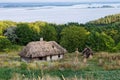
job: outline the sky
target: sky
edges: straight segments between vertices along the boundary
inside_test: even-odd
[[[5,2],[120,2],[120,0],[0,0],[0,3]]]

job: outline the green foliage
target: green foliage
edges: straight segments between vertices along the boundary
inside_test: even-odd
[[[36,21],[37,22],[29,23],[30,28],[37,33],[40,34],[42,26],[43,27],[44,27],[49,23],[44,22]]]
[[[55,25],[57,24],[49,24],[54,27],[57,33],[57,42],[60,43],[61,35],[62,30],[66,27],[69,27],[67,25],[63,24]]]
[[[115,45],[115,43],[113,39],[112,40],[111,36],[109,36],[103,32],[101,34],[101,39],[103,40],[105,47],[104,45],[105,50],[111,51]]]
[[[14,44],[12,45],[11,46],[8,50],[9,52],[16,51],[21,51],[22,50],[22,46]]]
[[[8,80],[12,77],[13,71],[12,69],[8,68],[1,68],[0,71],[0,80]]]
[[[99,80],[118,80],[120,79],[119,74],[120,74],[120,70],[116,70],[104,71],[97,71],[99,70],[95,71],[91,71],[77,70],[65,69],[67,70],[56,70],[48,71],[44,71],[45,75],[43,76],[48,75],[50,75],[52,77],[55,76],[53,77],[58,76],[60,79],[62,76],[62,75],[66,78],[70,80],[76,76],[78,79],[82,79],[80,78],[87,80],[89,77],[89,80],[94,80],[92,79]],[[41,71],[39,70],[26,70],[28,69],[23,70],[19,69],[7,68],[0,68],[0,80],[8,80],[12,78],[12,76],[16,76],[14,74],[16,73],[21,74],[22,79],[30,78],[28,79],[31,80],[32,78],[35,79],[39,76],[40,78],[41,74]],[[50,79],[50,77],[48,78],[46,79]],[[20,79],[19,77],[18,79]]]
[[[0,36],[2,36],[3,30],[2,32],[2,27],[0,25]]]
[[[15,35],[16,27],[10,27],[6,29],[4,33],[4,37],[5,35],[11,42],[16,43],[18,39],[18,38],[16,34]]]
[[[101,18],[99,19],[94,21],[90,21],[89,24],[97,24],[98,26],[98,24],[102,25],[109,24],[113,23],[118,22],[120,21],[120,14],[115,14],[117,15],[111,15],[103,17],[105,18]]]
[[[27,63],[23,62],[22,62],[20,66],[21,71],[22,70],[26,70],[27,68]]]
[[[18,38],[19,42],[18,43],[22,45],[25,45],[29,42],[35,40],[35,39],[34,35],[35,36],[34,32],[29,26],[27,23],[20,23],[19,25],[18,23],[16,30],[16,34]]]
[[[95,32],[104,33],[108,36],[112,38],[114,41],[115,45],[119,45],[118,44],[120,40],[120,25],[119,27],[120,23],[120,14],[115,14],[117,15],[113,15],[107,16],[103,18],[98,19],[98,20],[87,22],[89,23],[85,24],[86,29],[91,32]],[[118,47],[112,47],[112,50],[110,47],[109,51],[112,51],[110,50],[115,51],[120,51],[116,48]]]
[[[53,41],[51,40],[56,41],[57,39],[57,33],[54,27],[49,25],[45,25],[47,26],[41,28],[41,36],[47,41]]]
[[[4,51],[6,49],[11,47],[11,43],[6,37],[2,36],[0,36],[0,51]]]
[[[54,40],[61,44],[61,45],[67,49],[71,52],[75,50],[75,48],[79,48],[80,52],[85,46],[86,45],[90,46],[93,50],[98,51],[119,51],[119,49],[117,46],[119,45],[120,37],[120,14],[115,14],[117,15],[112,15],[104,17],[94,21],[91,21],[85,24],[73,23],[73,22],[65,24],[58,24],[60,25],[44,22],[39,21],[28,23],[18,23],[10,21],[0,21],[0,36],[6,36],[12,43],[13,44],[21,45],[25,45],[29,42],[33,41],[37,41],[42,37],[45,39],[43,40],[49,41]],[[81,29],[72,29],[70,28],[71,26],[81,28]],[[89,36],[87,42],[86,39],[87,35],[89,34],[88,32],[90,32],[90,35]],[[82,29],[83,27],[85,29]],[[116,47],[113,46],[116,45]],[[16,27],[11,27],[14,26]]]
[[[91,32],[88,38],[88,41],[85,43],[89,46],[94,50],[97,51],[111,51],[112,49],[115,45],[114,40],[109,36],[104,33],[92,32]]]
[[[75,65],[74,60],[76,57],[76,53],[70,54],[69,53],[64,55],[64,59],[62,60],[55,61],[49,62],[50,61],[46,62],[42,61],[42,62],[39,61],[30,63],[26,63],[22,62],[19,60],[21,58],[17,55],[18,51],[17,53],[16,51],[16,55],[13,55],[13,51],[11,54],[7,54],[7,55],[0,54],[1,58],[0,59],[0,80],[8,80],[10,79],[15,80],[19,79],[21,80],[21,78],[19,78],[13,77],[16,76],[15,74],[19,74],[22,79],[23,80],[27,78],[29,79],[27,80],[31,80],[32,78],[36,79],[38,76],[42,78],[47,75],[49,75],[51,77],[56,76],[60,78],[61,78],[62,75],[69,80],[76,76],[79,79],[87,79],[90,77],[90,80],[94,80],[92,79],[99,80],[119,80],[120,78],[119,76],[120,72],[120,64],[119,60],[120,55],[117,53],[108,53],[103,52],[94,54],[92,59],[87,59],[87,63],[84,63],[83,60],[83,55],[82,57],[79,53],[78,56],[78,61],[80,61],[76,64]],[[102,65],[99,65],[100,61],[101,58],[102,62]],[[32,67],[34,68],[29,68]],[[49,78],[47,79],[49,80]],[[55,80],[57,80],[56,78]],[[4,67],[5,66],[7,67]]]
[[[70,52],[75,51],[76,48],[82,49],[85,44],[85,40],[86,40],[88,34],[87,30],[84,29],[86,28],[80,27],[72,26],[70,27],[64,28],[61,34],[62,35],[60,44],[64,47]]]
[[[113,49],[114,52],[120,52],[120,41]]]
[[[4,30],[8,28],[8,27],[15,26],[16,26],[16,23],[11,21],[0,21],[0,36],[4,36],[3,35]]]

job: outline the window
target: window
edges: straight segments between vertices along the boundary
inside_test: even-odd
[[[39,57],[39,60],[43,60],[43,57]]]
[[[50,55],[50,59],[52,59],[52,55]]]
[[[60,58],[60,54],[58,54],[58,58]]]
[[[30,59],[32,59],[32,55],[30,55]]]

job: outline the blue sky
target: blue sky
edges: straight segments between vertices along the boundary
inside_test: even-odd
[[[120,2],[120,0],[0,0],[0,2]]]

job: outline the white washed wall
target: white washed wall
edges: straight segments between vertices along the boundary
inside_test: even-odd
[[[47,61],[50,61],[51,60],[49,55],[48,57],[47,55]]]
[[[52,60],[58,60],[58,55],[54,55],[53,57],[52,55]]]
[[[63,57],[63,55],[60,55],[59,59],[62,59]]]
[[[30,59],[28,58],[23,58],[22,56],[21,61],[26,62],[30,62]]]
[[[56,60],[62,59],[63,58],[63,54],[62,56],[61,54],[59,58],[58,55],[53,55],[51,60],[49,55],[48,57],[47,55],[47,61]]]

